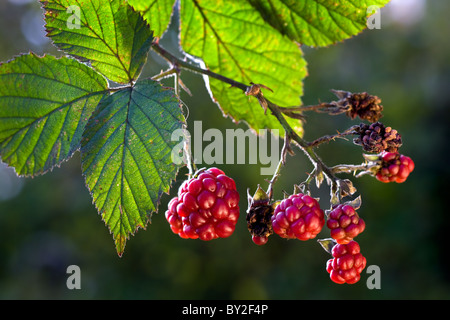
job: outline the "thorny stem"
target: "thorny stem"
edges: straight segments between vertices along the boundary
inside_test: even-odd
[[[168,61],[172,65],[193,72],[206,75],[221,81],[229,84],[233,87],[239,88],[245,92],[247,90],[248,86],[244,84],[231,79],[211,71],[208,69],[204,69],[196,66],[192,64],[178,58],[160,46],[158,42],[153,42],[152,49]]]
[[[324,143],[329,142],[338,138],[342,138],[347,135],[352,135],[356,134],[355,128],[356,129],[360,126],[356,125],[354,126],[353,126],[341,133],[338,133],[334,135],[327,135],[319,138],[307,144],[311,147],[316,147],[321,144]]]
[[[322,170],[325,176],[326,176],[330,183],[334,184],[338,179],[334,175],[315,152],[311,146],[295,132],[286,120],[283,115],[278,106],[270,101],[264,97],[260,91],[253,94],[258,100],[263,109],[269,109],[279,122],[285,130],[287,135],[290,140],[294,141],[301,150],[307,155],[310,160],[315,166],[316,173]]]
[[[165,71],[161,71],[161,73],[152,77],[151,79],[157,81],[157,80],[161,80],[170,76],[175,76],[178,74],[179,70],[177,70],[177,68],[172,67]]]
[[[314,178],[316,173],[316,169],[312,169],[314,170],[309,174],[308,173],[308,177],[304,182],[305,185],[309,185],[312,181]]]
[[[282,112],[295,112],[314,111],[318,112],[322,109],[326,109],[335,108],[335,104],[325,102],[317,105],[302,106],[284,107],[279,107]]]
[[[309,191],[309,186],[310,184],[316,176],[317,174],[315,167],[310,174],[309,172],[307,179],[300,185],[304,185],[303,186],[305,190],[305,191]]]
[[[283,115],[283,110],[286,111],[290,108],[284,108],[280,107],[264,97],[261,91],[258,87],[263,87],[265,86],[252,84],[250,87],[242,83],[216,73],[208,69],[204,69],[194,65],[184,60],[178,58],[160,46],[157,40],[152,44],[152,49],[169,62],[172,66],[208,76],[229,84],[232,87],[240,88],[245,94],[253,96],[257,98],[261,106],[265,112],[268,108],[284,129],[289,142],[293,141],[308,157],[315,167],[313,172],[318,172],[322,171],[331,186],[336,188],[338,179],[330,169],[326,166],[315,152],[310,144],[300,137],[288,123]],[[277,177],[283,163],[280,161],[270,185],[270,190]],[[306,109],[298,108],[298,111]]]
[[[356,165],[349,165],[347,164],[337,165],[330,168],[331,171],[336,174],[339,173],[357,173],[355,172],[360,171],[362,172],[358,175],[370,173],[370,169],[372,169],[376,165],[372,163],[362,163],[364,164]]]

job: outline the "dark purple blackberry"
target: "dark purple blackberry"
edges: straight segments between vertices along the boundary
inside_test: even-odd
[[[379,153],[384,151],[391,152],[397,152],[402,143],[401,135],[395,130],[390,127],[386,127],[380,122],[376,122],[371,124],[362,124],[355,130],[359,136],[353,140],[354,143],[363,147],[364,151],[372,153]]]

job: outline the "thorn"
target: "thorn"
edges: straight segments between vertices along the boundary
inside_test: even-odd
[[[178,83],[183,90],[190,96],[192,97],[192,94],[188,87],[187,87],[181,79],[182,78],[178,77]]]

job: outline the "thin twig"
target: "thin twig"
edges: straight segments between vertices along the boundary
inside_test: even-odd
[[[178,72],[176,68],[172,67],[165,71],[161,71],[159,74],[152,77],[150,78],[153,80],[158,81],[156,80],[161,80],[167,78],[167,77],[176,76]]]
[[[348,135],[353,135],[358,133],[354,130],[360,126],[355,125],[351,127],[343,132],[332,135],[327,135],[319,138],[307,144],[311,147],[316,147],[321,144],[324,143],[328,142],[333,141],[338,138],[342,138],[345,139],[344,137]]]
[[[336,106],[335,104],[331,103],[321,103],[317,105],[301,106],[283,107],[279,107],[280,109],[283,113],[288,112],[295,112],[314,111],[319,112],[323,109],[335,108]]]
[[[347,165],[349,164],[336,165],[330,168],[330,170],[336,174],[341,173],[350,173],[358,171],[367,171],[374,166],[372,164],[368,163],[362,163],[364,164],[356,165]]]
[[[284,143],[281,152],[280,160],[274,173],[271,180],[270,179],[269,184],[267,192],[266,192],[270,200],[272,198],[273,192],[273,186],[277,180],[280,175],[281,169],[286,163],[286,160],[287,154],[290,149],[290,139],[287,133],[285,131]]]
[[[201,74],[203,74],[229,84],[233,87],[238,88],[245,92],[249,87],[249,86],[211,71],[208,69],[204,69],[196,66],[192,64],[178,58],[160,46],[156,41],[152,46],[152,49],[159,54],[169,62],[173,65],[177,65],[180,68]]]

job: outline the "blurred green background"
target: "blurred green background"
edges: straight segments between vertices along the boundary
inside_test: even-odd
[[[450,299],[449,259],[447,234],[449,223],[448,201],[449,157],[450,57],[450,2],[437,0],[396,0],[381,11],[381,29],[367,30],[360,35],[331,47],[318,49],[304,48],[310,74],[305,81],[303,102],[307,104],[333,100],[331,89],[340,89],[355,92],[367,91],[381,98],[384,109],[384,123],[397,129],[404,137],[401,152],[413,158],[417,167],[404,184],[383,184],[368,176],[352,179],[363,199],[359,213],[366,221],[366,230],[358,239],[368,264],[379,266],[381,271],[381,289],[368,289],[366,283],[369,275],[364,271],[360,282],[354,285],[339,285],[332,283],[324,267],[329,256],[314,240],[304,242],[271,237],[266,245],[260,247],[253,244],[245,225],[246,195],[247,187],[253,192],[259,182],[265,189],[267,176],[260,176],[259,165],[220,165],[237,183],[241,196],[241,216],[234,235],[229,238],[206,242],[182,239],[172,233],[164,217],[166,205],[182,180],[186,170],[182,169],[170,195],[163,196],[159,214],[154,214],[148,230],[141,230],[128,242],[122,259],[117,256],[111,236],[95,210],[81,175],[79,153],[48,174],[31,179],[18,178],[12,169],[0,165],[0,299]],[[36,0],[0,0],[0,61],[6,61],[21,53],[30,51],[60,55],[43,34],[42,10]],[[183,79],[194,95],[181,94],[189,110],[188,123],[199,120],[203,121],[203,130],[210,128],[229,129],[246,128],[244,124],[237,125],[223,117],[219,109],[211,101],[200,76],[183,72]],[[309,140],[343,130],[356,123],[342,115],[333,117],[323,114],[309,113],[305,127],[305,137]],[[328,165],[343,163],[361,163],[361,149],[349,141],[339,140],[319,147],[318,153]],[[292,185],[305,179],[305,173],[311,171],[311,166],[302,153],[298,151],[290,158],[276,185],[275,196],[282,197],[282,191],[292,192]],[[73,264],[81,267],[81,290],[68,290],[66,286],[66,267]],[[165,67],[152,54],[144,73],[151,75]],[[171,30],[161,39],[164,46],[171,48],[176,46],[176,34]],[[328,192],[325,185],[314,192],[320,198],[324,208],[328,207]],[[320,238],[328,237],[325,229]]]

